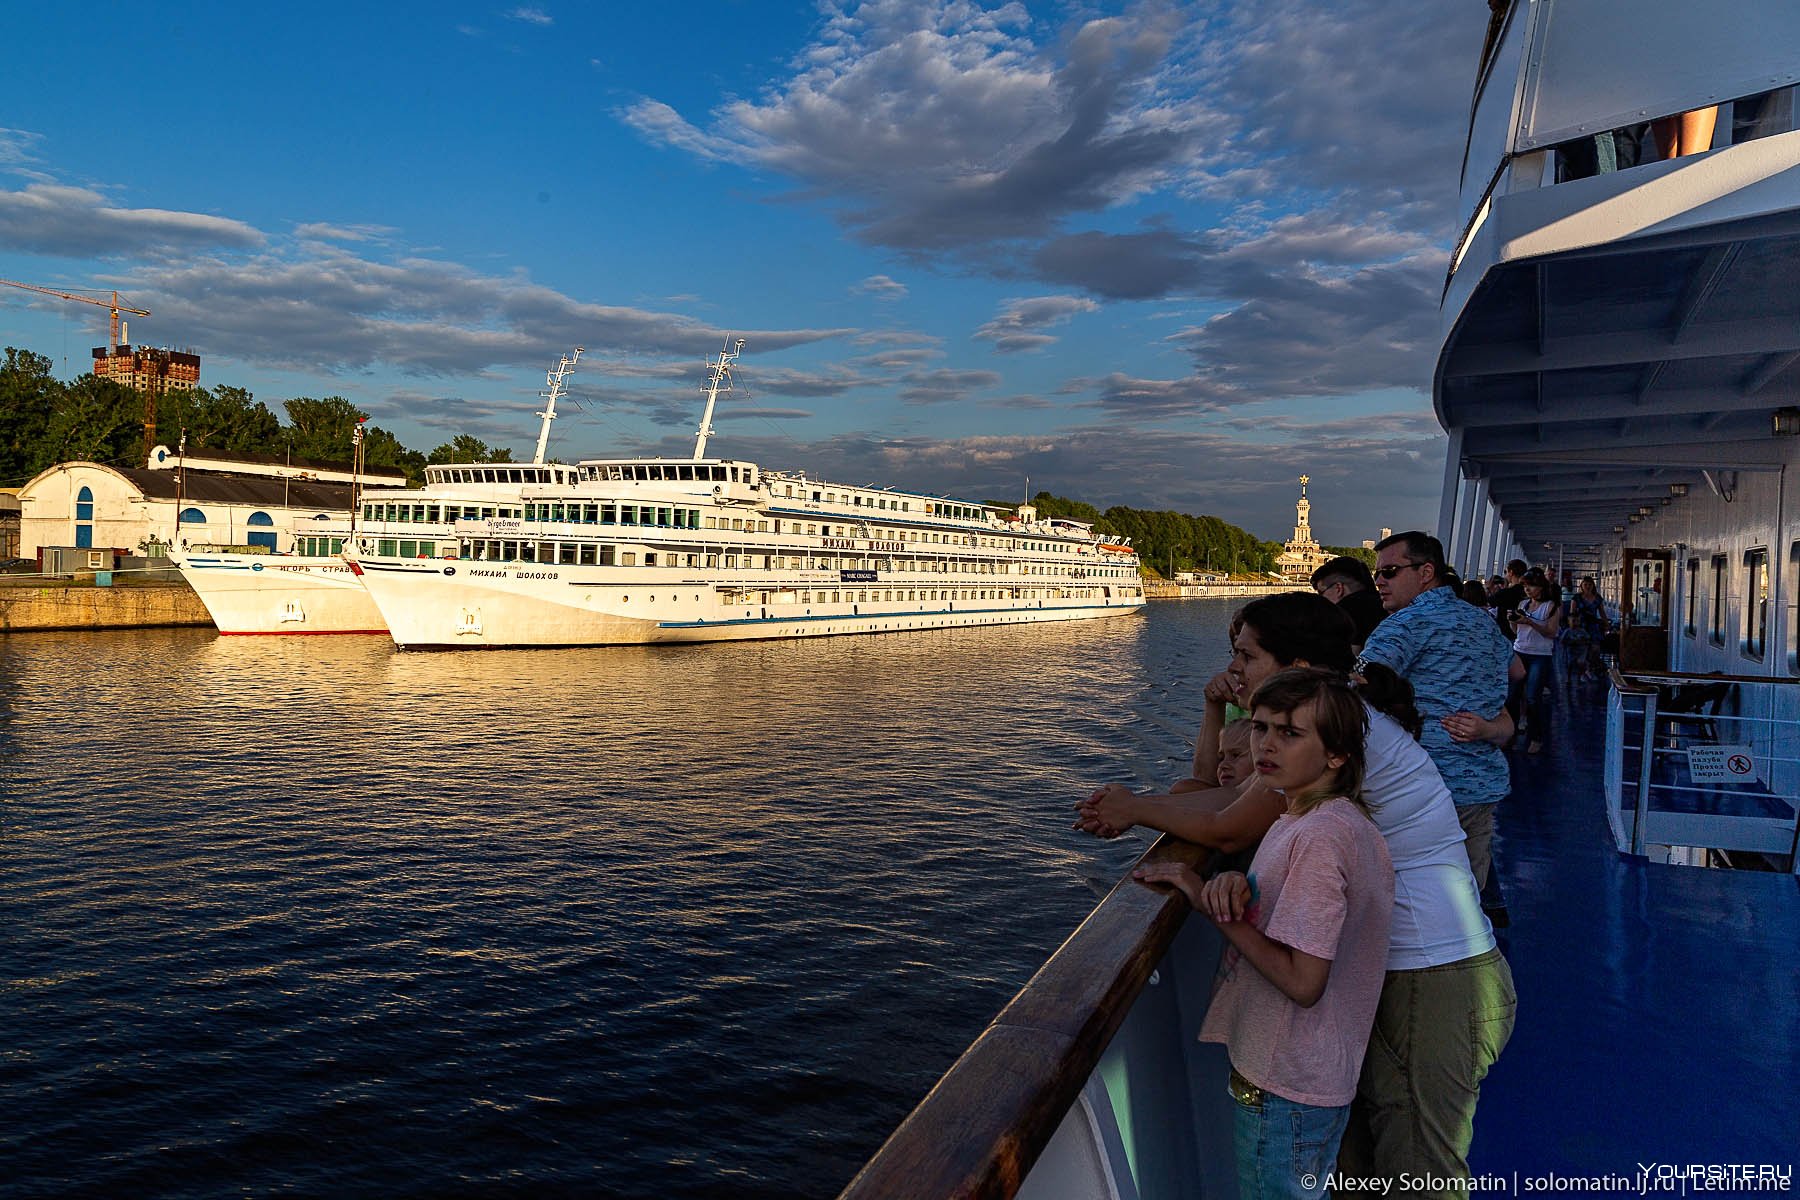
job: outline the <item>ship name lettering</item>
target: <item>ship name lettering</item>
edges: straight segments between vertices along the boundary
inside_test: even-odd
[[[504,578],[506,574],[503,570],[480,569],[471,569],[471,574],[480,577],[489,577]]]
[[[555,572],[519,572],[516,578],[521,579],[541,579],[554,580],[559,578],[559,574]]]
[[[851,539],[827,537],[822,539],[825,548],[840,549],[855,549],[855,542]]]

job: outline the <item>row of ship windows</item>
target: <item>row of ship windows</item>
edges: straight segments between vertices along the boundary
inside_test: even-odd
[[[1677,567],[1683,572],[1682,635],[1694,641],[1704,635],[1712,645],[1724,648],[1736,632],[1737,652],[1747,660],[1763,662],[1768,654],[1771,634],[1773,587],[1771,552],[1766,546],[1744,550],[1736,568],[1742,572],[1734,581],[1732,556],[1726,553],[1689,557]],[[1662,626],[1666,590],[1661,561],[1646,558],[1636,563],[1634,577],[1627,582],[1626,603],[1632,624],[1639,626]],[[1800,610],[1795,610],[1788,631],[1787,665],[1790,674],[1800,675]],[[1742,582],[1742,627],[1734,631],[1729,624],[1733,582]],[[1800,540],[1790,546],[1789,567],[1794,586],[1800,589]]]
[[[499,517],[534,522],[638,526],[700,530],[710,529],[771,533],[771,523],[768,519],[703,517],[701,510],[664,506],[609,504],[527,504],[521,508],[463,505],[372,503],[364,506],[365,520],[393,524],[416,523],[440,523]],[[1056,553],[1073,553],[1071,546],[1027,539],[939,533],[875,527],[860,536],[909,542],[979,546]],[[849,537],[855,532],[851,527],[790,521],[789,533],[812,536]],[[772,531],[782,533],[782,521],[775,520]]]
[[[992,561],[945,559],[898,559],[850,557],[805,557],[761,554],[636,551],[608,544],[536,542],[495,539],[467,542],[462,555],[479,561],[545,563],[568,565],[636,566],[781,570],[869,570],[975,574],[1016,574],[1086,578],[1124,578],[1136,573],[1120,567],[1057,567],[1020,563],[1016,572]],[[430,557],[435,553],[436,542],[381,539],[377,551],[383,556]]]
[[[1744,593],[1744,623],[1739,649],[1743,657],[1758,661],[1766,657],[1769,642],[1772,588],[1770,551],[1765,546],[1744,551],[1742,562]],[[1706,611],[1708,639],[1715,645],[1724,646],[1727,640],[1728,605],[1731,564],[1728,554],[1714,554],[1710,560],[1710,596]],[[1686,561],[1686,604],[1683,631],[1690,638],[1698,637],[1701,558],[1693,556]],[[1800,568],[1800,541],[1789,550],[1791,563]],[[1800,657],[1790,651],[1789,664],[1791,670],[1800,669]],[[1794,641],[1795,631],[1790,630],[1789,641]]]

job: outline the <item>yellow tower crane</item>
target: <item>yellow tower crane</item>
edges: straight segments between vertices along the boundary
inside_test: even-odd
[[[110,314],[108,352],[109,359],[117,355],[119,341],[121,312],[144,317],[151,316],[149,311],[121,304],[116,290],[111,291],[111,301],[0,278],[0,285],[10,286],[57,297],[107,308]],[[159,381],[153,380],[152,386],[145,390],[144,443],[145,455],[151,449],[155,434],[157,401],[160,393]]]
[[[112,291],[110,301],[11,280],[0,279],[0,285],[10,286],[70,300],[91,304],[110,309],[109,340],[109,354],[116,353],[119,341],[121,312],[144,317],[151,316],[149,311],[122,305],[116,290]]]

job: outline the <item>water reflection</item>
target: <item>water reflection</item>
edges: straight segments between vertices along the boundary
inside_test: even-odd
[[[221,638],[193,630],[0,638],[0,917],[9,931],[3,968],[17,1018],[0,1105],[26,1117],[0,1129],[0,1151],[33,1193],[145,1190],[195,1196],[289,1188],[359,1194],[521,1184],[661,1196],[830,1194],[1092,905],[1087,879],[1114,879],[1137,847],[1096,843],[1067,829],[1073,799],[1099,778],[1177,774],[1200,710],[1199,687],[1222,658],[1227,604],[1187,601],[1124,620],[690,647],[397,655],[381,638]]]

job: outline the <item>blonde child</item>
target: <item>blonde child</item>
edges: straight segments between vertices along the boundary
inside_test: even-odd
[[[1226,724],[1219,733],[1218,746],[1217,785],[1221,787],[1236,787],[1252,775],[1251,734],[1251,721],[1247,718],[1239,718]]]
[[[1248,875],[1227,871],[1207,882],[1180,864],[1153,864],[1133,872],[1142,881],[1172,884],[1219,926],[1227,944],[1200,1037],[1227,1045],[1235,1110],[1235,1146],[1241,1198],[1322,1196],[1342,1139],[1384,979],[1394,901],[1394,876],[1386,845],[1360,800],[1367,718],[1363,705],[1340,674],[1299,668],[1274,674],[1254,692],[1251,717],[1254,770],[1263,783],[1285,796],[1286,810],[1263,838]]]

